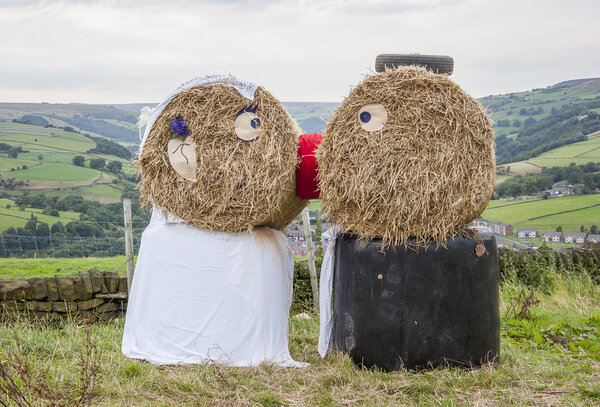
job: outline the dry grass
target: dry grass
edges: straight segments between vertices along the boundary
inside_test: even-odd
[[[256,113],[261,121],[259,138],[252,142],[241,141],[235,134],[234,123],[238,112],[251,104],[233,88],[225,85],[216,85],[208,87],[196,87],[182,92],[167,105],[154,124],[145,143],[140,157],[141,179],[141,199],[144,204],[151,203],[183,219],[189,224],[205,229],[235,232],[249,230],[258,226],[269,226],[281,230],[295,218],[307,202],[299,199],[296,194],[295,173],[297,162],[297,142],[299,133],[292,120],[279,101],[261,87],[257,89],[252,105],[257,106]],[[178,175],[169,163],[167,144],[171,139],[169,121],[178,117],[184,118],[191,132],[187,139],[195,142],[197,159],[196,181],[189,181]]]
[[[430,239],[442,244],[448,237],[458,234],[465,225],[483,212],[493,191],[495,172],[494,139],[490,121],[479,103],[463,91],[445,75],[434,74],[417,67],[403,67],[366,77],[349,95],[335,112],[325,131],[323,141],[318,150],[320,188],[324,212],[351,233],[365,239],[381,237],[385,244],[407,243],[410,238],[415,238],[418,244]],[[387,110],[388,118],[383,129],[371,132],[362,129],[358,113],[363,105],[381,103]]]

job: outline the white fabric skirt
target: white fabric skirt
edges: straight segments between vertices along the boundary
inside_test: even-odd
[[[288,319],[293,287],[293,257],[284,234],[269,228],[259,228],[250,233],[209,232],[166,218],[156,209],[149,225],[143,233],[128,305],[121,351],[125,356],[158,364],[220,363],[235,366],[254,366],[264,362],[293,367],[303,367],[308,365],[291,359],[288,348]]]

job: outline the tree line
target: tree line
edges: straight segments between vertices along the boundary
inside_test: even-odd
[[[0,257],[33,257],[35,252],[40,257],[80,257],[95,256],[100,257],[113,256],[124,253],[123,220],[123,210],[122,203],[103,204],[99,202],[86,200],[77,195],[71,195],[61,198],[25,192],[15,200],[15,205],[21,209],[32,208],[43,209],[42,213],[51,216],[59,216],[60,212],[69,211],[79,213],[79,219],[64,223],[58,220],[52,223],[39,221],[33,212],[24,227],[10,227],[1,234]],[[139,206],[139,191],[133,186],[127,186],[121,198],[130,198],[132,202],[132,218],[134,229],[134,236],[139,236],[149,221],[150,213]],[[10,198],[10,193],[4,192],[1,197]]]
[[[494,197],[516,197],[524,195],[533,195],[553,188],[555,183],[563,181],[572,184],[583,184],[583,193],[593,193],[596,189],[600,188],[600,163],[589,162],[583,165],[577,165],[573,163],[566,167],[559,167],[543,168],[541,173],[535,174],[521,175],[510,178],[500,184],[496,185],[494,193]]]
[[[589,101],[570,106],[564,106],[553,114],[538,121],[525,123],[515,138],[510,138],[505,135],[496,136],[496,157],[499,164],[525,160],[560,146],[586,140],[586,135],[600,130],[600,115],[593,110],[600,108],[600,100]]]

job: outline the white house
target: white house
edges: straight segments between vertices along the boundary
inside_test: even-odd
[[[547,242],[560,242],[562,237],[562,232],[561,232],[542,231],[541,234],[541,240]]]
[[[534,238],[538,236],[538,229],[536,228],[517,228],[517,236],[519,237],[523,237]]]
[[[586,233],[564,233],[564,242],[569,243],[584,243],[586,238]]]

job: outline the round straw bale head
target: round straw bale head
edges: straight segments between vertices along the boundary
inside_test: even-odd
[[[283,229],[295,218],[307,202],[299,199],[296,193],[295,172],[297,161],[297,145],[299,131],[281,103],[260,86],[256,91],[252,102],[245,98],[234,88],[224,85],[195,87],[181,92],[172,99],[160,114],[151,129],[140,156],[141,184],[141,200],[143,204],[151,203],[184,220],[187,224],[210,230],[237,232],[248,230],[261,226]],[[184,120],[189,131],[185,141],[195,149],[195,167],[191,171],[192,177],[184,178],[171,165],[168,146],[172,138],[170,121],[178,118]],[[260,119],[251,123],[258,136],[250,142],[237,136],[236,118],[245,111],[251,111]]]
[[[495,146],[491,123],[480,104],[461,89],[445,75],[432,73],[420,67],[402,67],[369,76],[353,90],[336,111],[325,129],[323,140],[317,152],[321,196],[324,212],[351,233],[365,239],[382,238],[386,244],[406,243],[412,238],[421,243],[432,239],[440,243],[461,232],[466,224],[480,215],[485,208],[493,192],[495,173]]]

